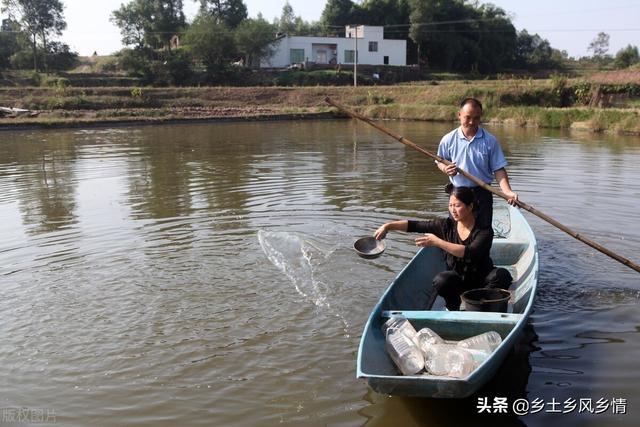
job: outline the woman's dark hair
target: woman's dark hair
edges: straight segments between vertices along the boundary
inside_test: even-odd
[[[457,187],[450,183],[445,186],[445,192],[451,196],[452,195],[456,197],[459,200],[466,205],[470,205],[474,203],[474,199],[475,199],[473,191],[470,187],[461,186]],[[473,207],[475,210],[475,205]]]

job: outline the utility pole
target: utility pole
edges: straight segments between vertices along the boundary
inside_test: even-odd
[[[357,52],[358,52],[357,48],[358,28],[357,23],[355,26],[355,41],[354,62],[354,87],[357,87],[357,66],[358,56]]]

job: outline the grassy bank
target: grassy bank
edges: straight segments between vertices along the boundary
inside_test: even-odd
[[[569,108],[533,107],[499,107],[487,110],[483,118],[484,123],[509,126],[571,129],[595,132],[605,132],[640,135],[640,118],[638,110],[620,109]],[[360,109],[363,114],[372,118],[439,121],[456,121],[457,108],[429,105],[390,105],[388,106],[371,106]]]
[[[640,87],[636,84],[607,84],[561,79],[536,80],[528,79],[505,80],[446,81],[390,86],[344,87],[330,86],[302,87],[204,87],[180,88],[92,87],[78,88],[61,85],[50,87],[20,87],[0,88],[0,106],[23,108],[37,112],[37,117],[0,118],[0,126],[59,126],[79,124],[126,122],[148,122],[186,120],[273,118],[324,115],[333,111],[323,100],[327,96],[366,115],[377,118],[440,121],[455,121],[458,102],[465,97],[472,96],[480,98],[486,106],[485,121],[499,124],[556,128],[573,128],[597,132],[601,131],[640,134],[639,113]]]

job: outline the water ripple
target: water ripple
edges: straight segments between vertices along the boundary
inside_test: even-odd
[[[0,353],[7,374],[0,383],[7,407],[40,407],[43,401],[60,413],[60,423],[80,426],[90,419],[99,424],[259,425],[265,423],[362,424],[368,419],[414,425],[416,406],[404,400],[373,397],[354,376],[358,339],[369,312],[385,288],[416,251],[412,236],[396,232],[388,236],[385,255],[372,261],[357,257],[351,246],[357,237],[371,234],[382,222],[402,218],[434,218],[446,214],[447,198],[442,189],[446,180],[429,159],[350,121],[316,123],[254,123],[5,133],[0,148],[1,285],[0,316],[4,333]],[[541,268],[526,369],[532,368],[526,392],[543,397],[562,395],[587,396],[591,391],[633,398],[637,379],[628,355],[638,351],[638,301],[640,286],[636,274],[527,213],[539,243]],[[636,223],[640,151],[635,140],[549,135],[539,130],[496,130],[507,154],[512,185],[526,202],[616,251],[635,259],[640,237]],[[449,126],[395,121],[387,125],[432,150]],[[467,421],[465,411],[443,411],[430,405],[430,412],[451,423]],[[562,422],[578,425],[570,415]]]

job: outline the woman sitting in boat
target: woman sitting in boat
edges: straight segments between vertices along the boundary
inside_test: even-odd
[[[507,269],[495,267],[490,256],[493,234],[492,228],[477,228],[474,212],[474,193],[469,187],[453,187],[450,183],[446,188],[446,192],[450,195],[449,204],[450,217],[426,221],[403,220],[388,222],[378,228],[373,235],[378,240],[383,239],[390,230],[409,232],[425,233],[414,240],[419,247],[436,247],[442,249],[445,255],[447,270],[434,276],[433,285],[439,295],[444,298],[448,311],[459,310],[461,302],[460,295],[467,290],[484,287],[508,289],[513,279]]]

